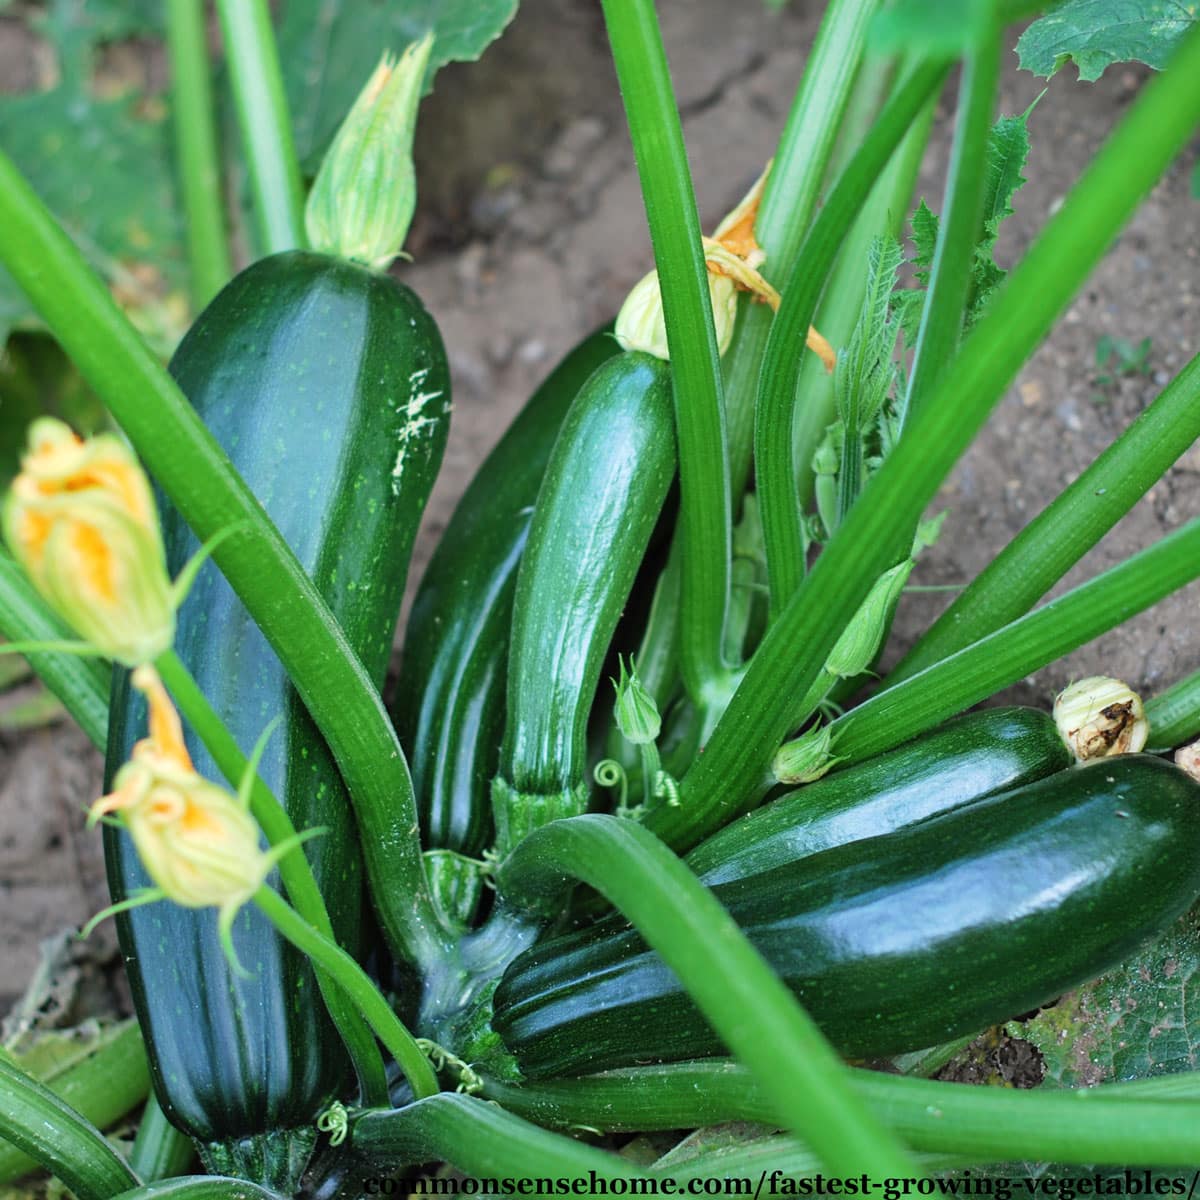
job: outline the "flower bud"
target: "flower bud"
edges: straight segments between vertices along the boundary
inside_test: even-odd
[[[616,340],[624,350],[640,350],[669,362],[666,326],[657,271],[651,271],[634,286],[619,311],[615,327]],[[731,278],[709,272],[708,283],[719,354],[723,355],[731,342],[737,313],[737,290]]]
[[[416,188],[412,149],[416,118],[434,37],[428,34],[408,47],[398,61],[386,53],[347,115],[323,160],[306,205],[306,230],[311,248],[384,271],[400,252],[415,210]]]
[[[1083,679],[1063,690],[1054,701],[1053,714],[1060,735],[1078,761],[1138,752],[1147,744],[1149,726],[1140,697],[1126,684],[1113,678],[1098,676]]]
[[[767,257],[755,238],[754,227],[770,163],[749,192],[721,222],[712,238],[702,238],[718,352],[722,356],[732,340],[739,292],[748,292],[777,311],[780,303],[779,292],[758,272]],[[664,312],[657,271],[652,271],[635,285],[617,316],[615,335],[623,350],[639,350],[669,361]],[[828,370],[832,370],[837,358],[831,346],[815,328],[809,327],[806,345],[821,357]]]
[[[221,909],[223,926],[227,926],[238,909],[261,887],[278,856],[261,850],[258,828],[241,800],[197,774],[185,746],[179,719],[156,673],[146,665],[135,670],[131,682],[147,696],[150,714],[150,735],[136,744],[130,760],[116,773],[113,792],[94,803],[90,811],[90,822],[114,813],[131,836],[143,864],[163,897],[188,908],[215,907]]]
[[[615,715],[619,731],[628,742],[635,745],[649,745],[655,743],[661,728],[661,719],[654,699],[642,684],[636,672],[636,666],[627,671],[624,661],[620,662],[620,680],[614,681],[616,690]]]
[[[831,650],[824,669],[834,676],[849,677],[865,672],[874,660],[890,625],[893,612],[914,565],[914,559],[908,558],[881,575]]]
[[[154,502],[148,482],[130,449],[114,435],[102,434],[84,441],[59,420],[41,417],[30,426],[28,448],[3,508],[4,539],[40,593],[79,636],[109,658],[130,667],[153,659],[172,646],[175,628],[174,604]]]
[[[797,738],[780,747],[773,759],[772,769],[776,779],[783,784],[802,784],[816,781],[829,771],[838,760],[830,752],[833,725],[825,724],[810,729]]]

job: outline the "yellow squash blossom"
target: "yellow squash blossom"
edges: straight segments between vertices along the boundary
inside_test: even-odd
[[[221,939],[232,962],[231,926],[237,911],[254,896],[279,858],[298,844],[298,837],[265,852],[261,847],[258,827],[247,810],[248,788],[238,798],[198,774],[185,745],[180,719],[153,667],[141,666],[132,675],[132,684],[146,695],[149,707],[149,736],[135,744],[130,761],[117,772],[112,793],[96,801],[90,809],[90,823],[113,814],[130,835],[141,860],[156,887],[136,895],[115,908],[126,908],[164,898],[189,908],[217,907]]]
[[[748,193],[717,227],[712,238],[702,237],[718,353],[723,356],[732,341],[739,294],[746,291],[776,311],[781,303],[778,291],[758,272],[767,256],[755,237],[754,226],[771,166],[770,162]],[[641,350],[667,361],[669,357],[664,314],[657,270],[652,270],[633,287],[617,316],[615,336],[623,350]],[[809,328],[806,345],[819,356],[829,372],[836,365],[836,354],[831,345],[814,327]]]
[[[4,539],[41,594],[74,631],[104,655],[130,667],[153,659],[172,646],[175,628],[174,603],[153,496],[146,478],[130,449],[113,434],[102,434],[85,441],[59,420],[42,417],[31,424],[27,450],[2,512]]]

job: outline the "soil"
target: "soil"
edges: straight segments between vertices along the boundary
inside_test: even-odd
[[[526,0],[510,30],[477,64],[445,68],[422,112],[418,146],[421,213],[410,243],[416,261],[401,271],[434,312],[446,339],[453,373],[455,414],[446,461],[422,530],[413,573],[416,579],[470,475],[536,384],[581,335],[608,318],[651,262],[639,189],[597,4],[587,0]],[[964,583],[1137,415],[1199,347],[1200,204],[1189,196],[1190,151],[1157,187],[1002,403],[937,500],[950,513],[939,544],[920,560],[914,584]],[[743,194],[772,150],[823,6],[798,0],[779,15],[756,3],[666,0],[660,8],[706,229]],[[0,891],[6,916],[0,933],[0,1013],[36,968],[39,940],[83,921],[106,903],[98,837],[83,830],[84,807],[101,789],[101,760],[66,723],[6,738],[0,747]],[[1147,76],[1141,68],[1113,68],[1095,85],[1078,84],[1069,70],[1053,80],[1030,121],[1032,151],[1015,216],[1004,226],[999,257],[1009,263],[1022,253]],[[1101,672],[1120,676],[1150,694],[1200,665],[1194,618],[1200,587],[1194,586],[1009,691],[1012,700],[1043,705],[1071,678]],[[1064,582],[1068,587],[1117,562],[1200,512],[1200,449],[1195,448]],[[1153,339],[1148,373],[1098,386],[1094,349],[1103,335]],[[951,91],[943,100],[919,189],[938,210],[953,108]],[[892,654],[899,653],[946,602],[939,593],[915,593],[902,602]],[[1044,87],[1007,57],[1000,110],[1022,112]]]

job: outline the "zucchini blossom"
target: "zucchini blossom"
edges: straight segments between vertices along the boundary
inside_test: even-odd
[[[153,659],[171,647],[175,630],[174,595],[167,573],[162,539],[151,488],[132,451],[114,434],[101,434],[85,441],[56,418],[39,418],[30,426],[28,447],[3,508],[2,522],[5,541],[42,596],[79,636],[105,656],[130,667]]]

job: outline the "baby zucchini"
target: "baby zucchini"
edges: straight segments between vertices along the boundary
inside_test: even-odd
[[[509,647],[506,725],[492,798],[498,848],[503,854],[531,829],[554,818],[579,813],[587,808],[586,728],[603,661],[676,470],[675,439],[669,364],[645,352],[623,352],[599,366],[579,392],[560,431],[538,495],[527,544],[518,574]]]
[[[488,844],[492,826],[488,786],[497,766],[503,729],[508,639],[517,573],[541,480],[568,407],[596,366],[619,351],[609,331],[603,329],[586,338],[567,355],[540,386],[485,461],[456,508],[422,579],[407,626],[403,665],[393,712],[411,770],[425,845],[476,857]]]

